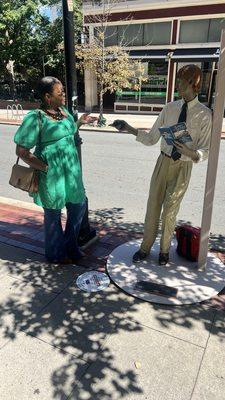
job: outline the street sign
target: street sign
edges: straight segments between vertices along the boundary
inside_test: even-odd
[[[73,0],[67,0],[68,10],[70,12],[74,11],[73,10]]]

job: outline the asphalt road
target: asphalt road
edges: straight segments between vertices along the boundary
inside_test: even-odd
[[[150,179],[159,151],[159,145],[148,147],[136,142],[134,136],[122,134],[98,132],[88,132],[82,131],[81,135],[83,139],[82,152],[83,176],[89,202],[89,209],[97,215],[104,216],[131,229],[141,228],[144,218]],[[0,196],[26,201],[32,201],[27,194],[11,187],[8,183],[11,167],[16,160],[13,136],[17,127],[6,125],[0,125],[1,164],[0,175]],[[188,221],[199,227],[201,220],[207,163],[203,162],[193,167],[191,182],[182,204],[179,214],[179,220]],[[213,233],[225,236],[225,214],[224,210],[225,198],[225,186],[224,182],[225,166],[225,141],[221,140],[221,144],[212,222],[211,229]]]

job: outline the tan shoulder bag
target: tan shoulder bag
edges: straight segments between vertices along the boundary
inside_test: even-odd
[[[30,193],[34,193],[38,192],[38,178],[37,171],[33,168],[25,166],[19,165],[19,157],[18,157],[16,162],[17,163],[13,165],[11,175],[9,182],[9,184],[16,188],[17,188]],[[40,135],[41,127],[40,118],[41,120],[40,112],[38,112],[39,130],[39,142],[40,140]]]

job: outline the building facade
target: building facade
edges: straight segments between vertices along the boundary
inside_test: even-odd
[[[214,99],[215,83],[219,56],[221,31],[225,28],[225,0],[189,0],[127,0],[125,1],[117,1],[111,6],[110,13],[107,17],[106,40],[106,45],[118,45],[123,37],[123,44],[131,59],[139,59],[143,63],[146,77],[147,78],[139,92],[130,90],[124,90],[119,93],[106,97],[105,107],[113,108],[117,112],[142,113],[158,113],[166,103],[178,98],[175,82],[176,72],[183,65],[192,63],[196,64],[201,68],[203,75],[202,85],[199,97],[200,101],[212,108]],[[90,42],[94,34],[95,28],[99,23],[95,15],[101,15],[104,1],[84,1],[84,22]],[[97,83],[91,71],[85,71],[85,101],[86,109],[90,111],[98,104]]]

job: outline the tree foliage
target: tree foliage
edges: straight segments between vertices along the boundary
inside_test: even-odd
[[[139,81],[141,78],[144,71],[141,63],[130,59],[128,54],[122,47],[114,46],[105,47],[103,56],[102,49],[96,42],[90,44],[78,46],[76,53],[78,67],[81,69],[87,69],[92,71],[100,84],[98,86],[98,93],[102,92],[103,94],[108,91],[112,93],[123,88],[131,88],[135,90],[139,90]]]
[[[43,11],[43,6],[47,6],[60,4],[59,0],[5,0],[0,3],[0,46],[1,50],[0,67],[0,71],[1,79],[5,81],[12,79],[12,71],[7,67],[13,63],[15,78],[22,79],[27,81],[34,82],[44,74],[55,75],[62,79],[64,74],[64,57],[62,44],[63,38],[62,16],[61,15],[52,22]],[[80,0],[74,0],[75,8],[75,32],[77,36],[81,28],[82,22]]]
[[[128,53],[125,49],[128,44],[123,42],[123,37],[116,46],[107,46],[106,43],[110,36],[108,36],[107,29],[109,25],[110,16],[113,9],[117,4],[119,0],[103,0],[97,4],[95,3],[93,7],[96,6],[96,14],[90,15],[89,20],[87,16],[86,19],[91,26],[94,22],[93,35],[89,38],[89,42],[78,47],[76,54],[79,68],[83,70],[90,70],[95,75],[98,84],[97,89],[100,101],[100,119],[102,118],[103,110],[103,100],[104,94],[108,91],[112,93],[116,91],[120,91],[125,88],[137,90],[140,88],[142,81],[147,80],[144,76],[144,68],[140,61],[131,60]],[[101,7],[99,10],[97,6]]]
[[[1,2],[0,9],[0,35],[1,57],[1,64],[2,72],[5,73],[5,69],[9,61],[14,61],[16,70],[19,71],[28,66],[26,60],[29,60],[30,64],[35,66],[34,60],[40,52],[43,44],[42,38],[45,27],[48,23],[47,18],[41,15],[39,9],[44,2],[32,0],[8,0]],[[36,49],[36,52],[31,50]]]

